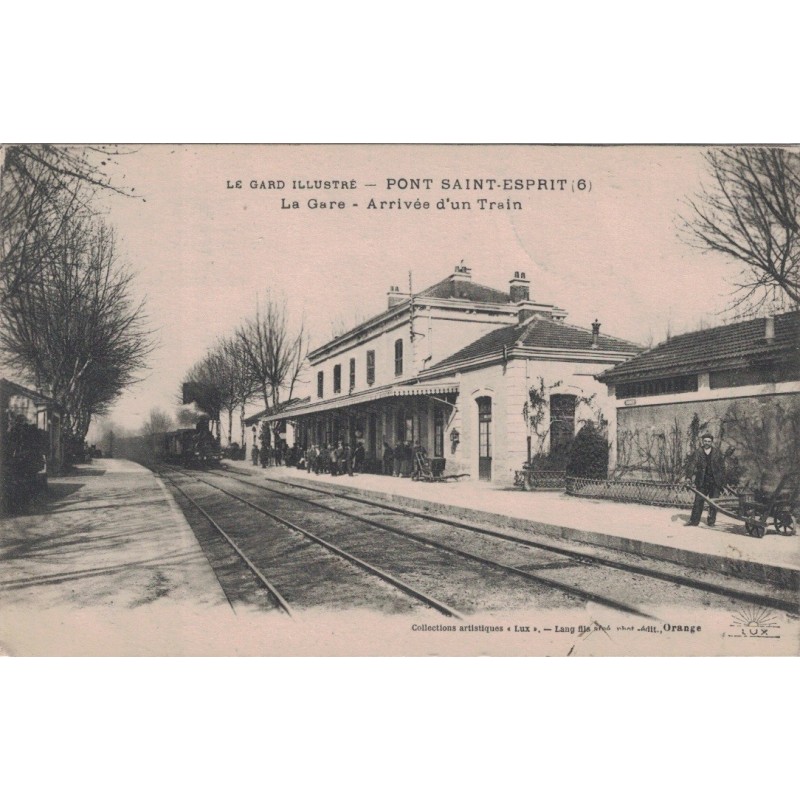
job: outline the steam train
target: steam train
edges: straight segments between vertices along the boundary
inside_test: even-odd
[[[192,467],[206,467],[217,466],[222,458],[219,444],[209,429],[208,420],[201,419],[194,428],[188,428],[162,433],[157,433],[118,440],[115,448],[117,455],[148,465],[164,462]]]
[[[162,434],[161,451],[161,459],[170,463],[199,467],[218,466],[221,459],[221,452],[219,444],[207,427],[203,428],[198,424],[197,428],[181,429]]]

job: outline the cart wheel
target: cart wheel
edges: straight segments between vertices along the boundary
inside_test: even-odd
[[[774,525],[777,532],[782,535],[794,535],[794,520],[789,510],[783,510],[776,513],[774,517]]]

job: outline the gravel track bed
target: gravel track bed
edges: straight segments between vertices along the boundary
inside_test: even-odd
[[[213,475],[213,483],[240,495],[293,522],[348,552],[398,577],[419,590],[464,613],[480,613],[509,610],[580,607],[584,602],[567,595],[562,591],[534,583],[490,565],[483,565],[468,559],[374,527],[369,522],[350,519],[323,508],[310,506],[298,499],[278,495],[226,476]],[[376,521],[387,522],[387,513],[374,514]]]
[[[254,564],[273,584],[293,608],[325,607],[331,609],[371,608],[387,613],[408,613],[422,608],[422,603],[383,581],[274,520],[236,500],[190,478],[175,478],[181,488],[195,500],[236,543]],[[241,569],[261,585],[235,553]],[[232,554],[232,549],[214,530],[213,535]],[[207,521],[195,511],[206,530],[210,528]],[[274,609],[275,603],[268,591],[263,589]]]

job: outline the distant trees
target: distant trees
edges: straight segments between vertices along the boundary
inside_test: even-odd
[[[736,285],[734,307],[744,306],[756,309],[767,301],[774,292],[780,292],[795,307],[800,305],[800,153],[776,146],[709,149],[705,156],[711,180],[695,198],[687,200],[691,214],[681,220],[682,233],[689,243],[704,250],[718,252],[736,259],[743,265]]]
[[[174,429],[175,424],[171,416],[166,412],[161,409],[156,407],[151,409],[148,417],[143,424],[141,430],[141,435],[147,436],[169,432]]]
[[[246,319],[232,335],[222,338],[197,362],[188,370],[184,378],[184,385],[189,384],[191,398],[202,411],[217,419],[222,411],[227,412],[227,436],[229,445],[232,439],[233,415],[237,408],[240,413],[241,437],[244,442],[244,418],[246,405],[257,396],[262,397],[265,407],[274,409],[291,399],[308,352],[308,338],[303,319],[296,328],[291,326],[285,302],[268,297],[266,301],[257,304],[254,315]]]
[[[244,435],[244,418],[245,408],[256,392],[256,385],[250,371],[242,344],[238,337],[233,336],[220,339],[204,358],[191,367],[185,377],[185,382],[197,385],[201,394],[213,399],[212,405],[199,402],[198,407],[206,406],[203,410],[213,418],[217,417],[221,411],[227,412],[227,433],[228,445],[232,440],[233,413],[239,408],[243,439]]]
[[[237,332],[237,339],[244,355],[249,373],[261,393],[266,407],[276,408],[284,401],[290,400],[308,352],[308,338],[303,319],[294,331],[289,324],[286,303],[267,298],[266,302],[257,304],[255,315],[246,320]]]

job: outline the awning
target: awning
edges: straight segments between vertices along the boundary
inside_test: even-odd
[[[459,384],[455,382],[441,383],[435,383],[423,383],[394,387],[393,396],[433,395],[436,394],[449,394],[458,393],[459,389]]]
[[[274,415],[262,417],[265,421],[291,420],[295,418],[357,405],[394,397],[416,396],[446,394],[456,394],[459,390],[459,384],[455,382],[435,382],[427,383],[422,382],[414,384],[398,385],[369,390],[302,406],[297,406]]]

